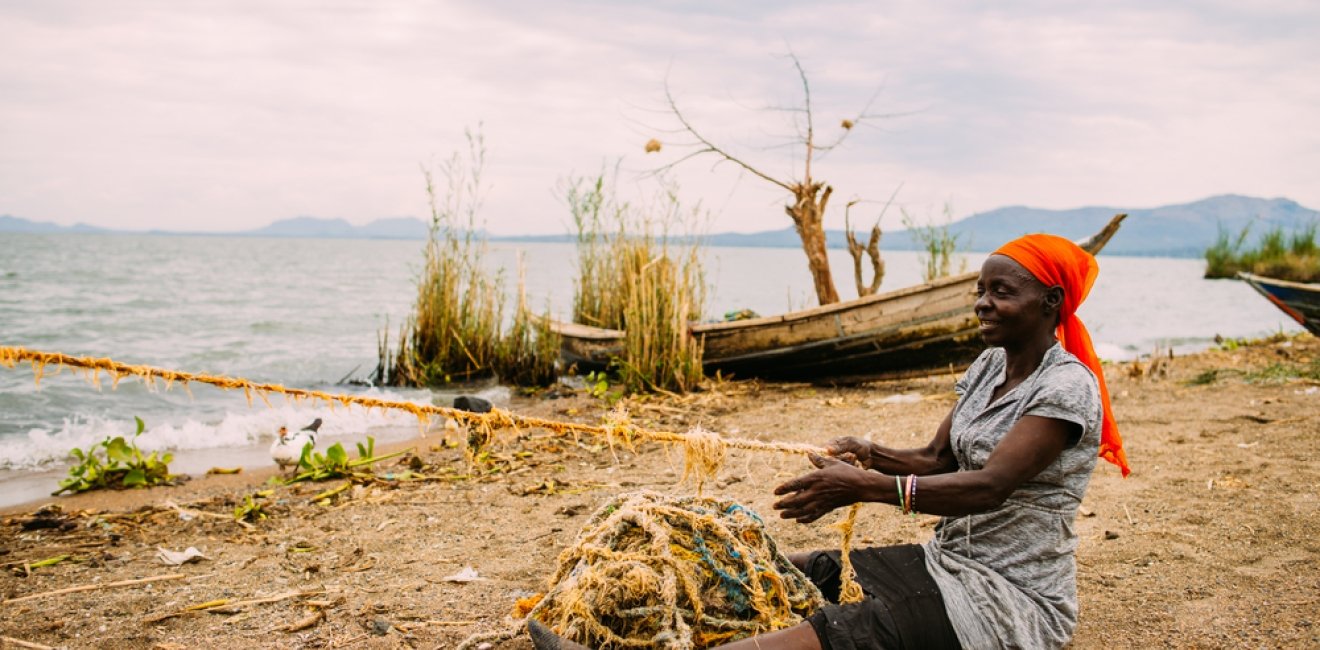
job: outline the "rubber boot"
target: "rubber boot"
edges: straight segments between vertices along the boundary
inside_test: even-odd
[[[527,626],[535,650],[589,650],[587,647],[575,642],[561,637],[552,630],[538,621],[533,619],[528,621]]]

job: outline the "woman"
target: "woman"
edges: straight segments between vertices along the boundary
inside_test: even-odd
[[[876,501],[943,516],[932,540],[923,545],[861,550],[852,554],[859,581],[871,597],[856,605],[828,605],[805,625],[758,638],[760,647],[842,648],[865,647],[1060,647],[1071,639],[1077,620],[1074,520],[1098,453],[1128,472],[1100,368],[1084,326],[1075,314],[1099,271],[1094,258],[1068,240],[1048,235],[1029,235],[1001,247],[984,262],[978,282],[975,310],[987,349],[957,383],[958,401],[926,448],[896,451],[855,438],[837,439],[828,445],[834,458],[812,458],[820,469],[779,486],[781,516],[806,523],[840,507],[860,501]],[[799,560],[806,573],[829,591],[838,582],[838,553],[818,552]],[[785,645],[768,645],[780,636]]]
[[[818,469],[778,486],[780,516],[808,524],[836,509],[859,502],[887,503],[912,511],[944,516],[927,544],[856,550],[850,556],[866,598],[852,605],[830,604],[798,626],[728,644],[726,648],[796,649],[1060,647],[1071,639],[1077,620],[1073,522],[1098,454],[1128,472],[1100,368],[1084,326],[1075,314],[1099,271],[1094,258],[1071,242],[1051,235],[1030,235],[1004,245],[985,261],[978,280],[975,310],[987,348],[957,383],[958,401],[924,449],[895,450],[853,437],[829,442],[830,457],[811,457]],[[793,559],[832,601],[838,599],[839,553],[821,551]]]

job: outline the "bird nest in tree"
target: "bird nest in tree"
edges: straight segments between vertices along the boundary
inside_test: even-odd
[[[549,590],[529,614],[564,636],[592,648],[655,648],[677,650],[708,647],[797,624],[825,603],[819,591],[778,549],[759,516],[736,502],[695,496],[669,497],[647,491],[619,496],[596,511],[572,546],[562,553]]]

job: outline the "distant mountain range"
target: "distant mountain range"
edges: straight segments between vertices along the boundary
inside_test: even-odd
[[[1145,256],[1199,257],[1215,240],[1221,227],[1234,235],[1250,224],[1257,234],[1278,225],[1288,231],[1303,225],[1320,222],[1320,213],[1284,198],[1266,199],[1234,195],[1224,195],[1184,204],[1148,209],[1129,209],[1113,207],[1090,207],[1067,210],[1048,210],[1016,206],[979,213],[949,224],[949,232],[958,237],[960,250],[986,251],[1028,232],[1050,232],[1077,240],[1099,230],[1116,212],[1127,212],[1130,216],[1105,249],[1107,254]],[[425,239],[429,230],[428,222],[413,217],[382,218],[359,227],[344,220],[301,216],[275,222],[259,229],[225,233],[196,233],[153,231],[149,234],[388,239]],[[782,229],[751,233],[719,233],[706,236],[708,245],[742,247],[800,247],[800,242],[792,226]],[[0,232],[72,232],[95,233],[119,232],[82,224],[69,227],[0,215]],[[911,231],[884,232],[881,242],[881,250],[911,250],[916,248]],[[491,241],[520,242],[573,242],[573,234],[522,236],[490,236]],[[830,247],[844,247],[844,231],[829,230],[826,237]],[[858,236],[864,239],[869,232],[863,231]]]

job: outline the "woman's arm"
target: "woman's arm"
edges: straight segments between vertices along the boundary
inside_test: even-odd
[[[848,453],[865,468],[889,474],[915,474],[920,476],[957,471],[958,466],[950,444],[953,410],[950,410],[938,428],[934,437],[925,448],[905,449],[893,449],[856,437],[845,437],[832,440],[825,446],[830,455],[848,460]]]
[[[1075,438],[1080,425],[1055,418],[1024,416],[1010,430],[991,453],[982,469],[933,475],[919,475],[916,503],[917,510],[924,513],[952,516],[988,511],[998,507],[1024,482],[1036,476],[1058,458],[1070,440]],[[819,469],[789,481],[776,488],[775,494],[785,496],[773,505],[783,517],[808,523],[839,507],[865,501],[898,505],[900,501],[895,476],[867,470],[833,458],[812,456],[812,461]],[[941,429],[947,442],[948,417]],[[898,471],[898,475],[918,473]]]

